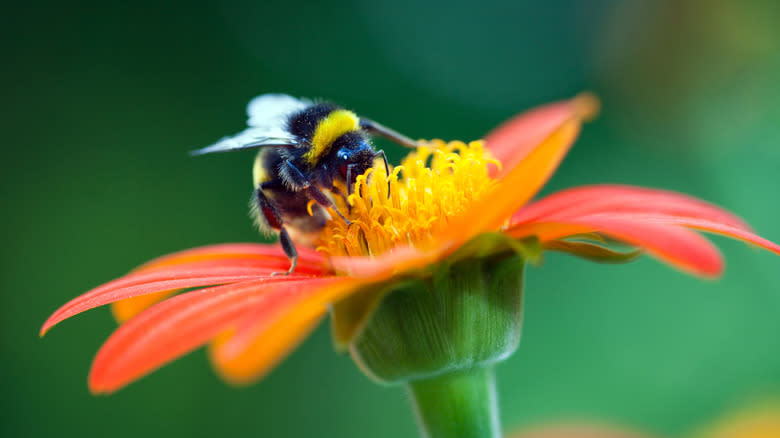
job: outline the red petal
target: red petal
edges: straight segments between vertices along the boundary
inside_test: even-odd
[[[41,337],[54,325],[83,311],[123,299],[167,290],[229,283],[267,276],[274,272],[287,270],[290,262],[279,248],[265,245],[243,244],[234,244],[200,248],[184,251],[157,259],[143,265],[127,275],[98,287],[68,302],[48,318],[40,332]],[[321,259],[313,264],[312,250],[306,249],[300,253],[309,253],[309,257],[299,263],[296,269],[296,275],[307,275],[322,276],[328,271]]]
[[[759,236],[750,231],[745,228],[704,218],[678,217],[650,214],[624,214],[612,216],[623,218],[627,220],[682,226],[725,236],[750,243],[780,255],[780,246],[769,240]]]
[[[585,93],[572,99],[550,104],[530,110],[511,119],[490,132],[485,138],[485,143],[492,153],[502,164],[501,171],[494,170],[494,177],[501,177],[513,168],[541,143],[550,136],[563,125],[575,119],[578,125],[581,121],[594,117],[598,110],[599,103],[595,96]],[[576,137],[576,132],[569,141],[573,142]]]
[[[651,254],[666,262],[687,272],[710,277],[719,275],[723,269],[723,261],[717,248],[705,238],[692,231],[670,224],[641,221],[629,216],[617,216],[595,215],[568,220],[564,222],[530,223],[511,228],[506,232],[511,236],[520,238],[535,234],[544,241],[590,232],[598,232],[645,249]]]
[[[277,272],[286,271],[289,267],[290,262],[286,258],[272,259],[259,261],[251,258],[222,258],[214,260],[193,261],[174,265],[160,265],[137,269],[133,273],[143,272],[144,273],[165,271],[175,277],[174,272],[182,272],[185,277],[191,273],[186,271],[200,272],[208,268],[234,269],[243,266],[262,269],[262,275]],[[182,289],[173,289],[160,292],[149,293],[113,302],[111,310],[118,322],[123,323],[149,307],[180,292]],[[322,276],[326,274],[326,269],[323,265],[301,264],[296,268],[296,274]],[[195,285],[204,286],[209,283]]]
[[[199,290],[179,295],[151,307],[116,330],[99,351],[93,363],[89,379],[90,389],[96,393],[112,392],[205,343],[246,315],[248,310],[265,309],[270,315],[308,295],[317,295],[321,300],[315,304],[323,305],[333,296],[327,294],[327,286],[352,280],[341,278],[323,278],[307,279],[280,276],[267,280],[251,281]]]
[[[52,326],[70,317],[87,310],[123,299],[166,290],[232,283],[253,279],[268,278],[275,269],[263,267],[221,266],[211,267],[200,267],[194,269],[190,266],[183,270],[180,266],[176,266],[163,269],[137,272],[107,283],[71,300],[51,315],[44,324],[40,332],[42,337]]]
[[[675,217],[701,218],[747,230],[749,226],[739,217],[717,206],[683,194],[667,191],[636,187],[616,185],[595,185],[578,187],[561,191],[538,201],[523,208],[514,214],[510,223],[515,224],[534,222],[553,221],[599,213],[650,213]]]
[[[290,265],[290,260],[286,258],[263,258],[263,259],[240,257],[221,257],[223,258],[181,261],[180,263],[173,264],[147,265],[134,269],[128,276],[144,273],[159,272],[175,272],[198,271],[203,269],[214,268],[232,269],[235,268],[247,268],[264,269],[276,271],[286,271]],[[325,275],[330,272],[325,264],[298,263],[295,272],[297,273],[313,275]]]
[[[610,235],[609,230],[601,230],[599,226],[619,224],[628,227],[632,224],[637,227],[670,226],[687,227],[723,235],[748,242],[780,255],[780,246],[753,233],[750,228],[742,219],[719,207],[691,197],[673,192],[625,186],[604,185],[575,188],[556,193],[518,211],[512,218],[509,233],[516,236],[534,234],[544,241],[582,232],[603,231]]]
[[[289,266],[289,262],[280,245],[253,244],[247,243],[239,243],[235,244],[224,244],[205,246],[182,251],[163,256],[141,265],[137,270],[143,270],[207,260],[236,259],[246,259],[253,260],[261,264],[271,261],[287,261]],[[299,266],[309,265],[321,267],[324,263],[324,257],[311,248],[302,247],[298,249],[299,257],[298,262]]]

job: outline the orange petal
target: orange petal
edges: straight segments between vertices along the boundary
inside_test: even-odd
[[[711,277],[719,275],[723,269],[722,257],[716,247],[706,239],[694,232],[677,226],[663,223],[642,222],[631,218],[602,216],[595,215],[570,220],[564,223],[537,223],[525,224],[506,230],[509,235],[518,238],[536,235],[543,241],[590,232],[599,232],[630,244],[643,248],[652,255],[684,271],[702,276]]]
[[[466,242],[475,236],[484,232],[498,230],[518,209],[529,201],[543,186],[552,175],[565,156],[580,129],[580,118],[570,118],[560,125],[518,164],[511,169],[488,195],[474,203],[467,214],[457,218],[453,218],[445,231],[438,238],[446,242]]]
[[[279,276],[268,280],[250,281],[189,292],[173,297],[150,308],[117,329],[99,351],[93,363],[89,378],[90,389],[96,393],[106,393],[115,391],[170,361],[196,348],[244,319],[248,312],[266,312],[272,320],[293,303],[298,303],[310,295],[317,298],[308,300],[308,305],[322,305],[349,291],[340,289],[330,294],[328,286],[351,281],[343,278],[317,278],[283,277]]]
[[[458,247],[453,240],[438,239],[438,246],[427,250],[423,250],[408,246],[401,246],[394,248],[390,251],[374,257],[331,257],[330,262],[334,270],[347,275],[351,277],[379,282],[386,280],[399,273],[422,270],[444,257]]]
[[[310,315],[294,317],[285,317],[256,334],[248,344],[232,348],[228,343],[233,337],[235,332],[231,330],[214,340],[209,351],[212,362],[219,375],[228,382],[239,385],[249,384],[263,377],[296,348],[316,327],[326,312],[324,307]],[[231,354],[225,350],[238,350]]]
[[[149,307],[181,291],[181,289],[172,289],[159,292],[152,293],[122,300],[111,303],[111,311],[116,321],[121,324],[127,321]]]
[[[263,376],[300,343],[314,328],[324,315],[330,303],[338,301],[358,289],[374,281],[356,280],[342,277],[338,282],[329,283],[318,292],[313,290],[282,305],[271,307],[263,304],[248,311],[236,328],[213,343],[210,351],[212,360],[220,373],[228,381],[239,384],[249,383]]]
[[[550,104],[530,110],[511,119],[490,132],[485,138],[485,143],[492,153],[502,164],[502,171],[494,170],[494,177],[499,177],[508,172],[524,159],[539,145],[564,125],[574,120],[578,123],[595,117],[599,109],[598,99],[590,93],[584,93],[572,99]],[[568,140],[572,141],[576,138],[576,134]]]

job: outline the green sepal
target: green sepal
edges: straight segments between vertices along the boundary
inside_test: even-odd
[[[523,239],[515,239],[500,232],[490,232],[481,234],[467,242],[452,254],[447,260],[448,263],[454,263],[458,261],[467,259],[488,257],[497,254],[512,252],[523,256],[525,259],[533,264],[537,264],[541,259],[543,249],[539,241],[534,235]]]
[[[339,352],[346,352],[351,343],[360,332],[385,296],[393,289],[406,286],[407,280],[380,285],[376,285],[360,290],[346,298],[332,305],[330,322],[334,348]]]
[[[376,381],[388,384],[403,383],[449,373],[484,367],[502,360],[515,351],[519,342],[522,316],[522,282],[525,257],[513,251],[482,258],[463,259],[453,263],[440,263],[432,277],[411,279],[399,284],[386,294],[350,346],[350,352],[360,368]]]
[[[561,240],[554,240],[543,244],[544,249],[563,252],[592,261],[600,263],[627,263],[636,259],[642,254],[641,250],[637,249],[629,251],[617,251],[607,247],[588,242]]]
[[[335,351],[344,352],[359,334],[383,298],[392,290],[405,288],[418,279],[433,277],[440,267],[436,266],[409,273],[406,279],[397,279],[382,285],[372,285],[332,305],[330,323]],[[518,240],[501,233],[482,233],[462,246],[446,259],[442,266],[449,265],[463,260],[488,257],[498,254],[514,253],[520,255],[526,260],[536,265],[541,259],[542,247],[538,239],[534,237]]]

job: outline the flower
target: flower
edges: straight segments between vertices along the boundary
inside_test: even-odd
[[[704,438],[774,438],[780,436],[780,403],[774,402],[761,404],[749,407],[728,415],[721,419],[715,424],[702,429],[696,436]]]
[[[730,412],[718,419],[714,423],[695,427],[692,433],[676,436],[685,436],[695,438],[775,438],[780,437],[780,406],[776,401],[752,405],[734,412]],[[658,435],[643,431],[621,427],[613,424],[588,422],[573,422],[563,421],[515,431],[508,434],[507,438],[650,438]]]
[[[368,299],[353,300],[334,332],[339,346],[349,346],[392,284],[411,278],[430,276],[433,268],[445,260],[469,260],[512,249],[534,259],[541,249],[557,250],[603,261],[625,261],[637,254],[615,252],[603,244],[609,239],[621,241],[685,271],[702,276],[716,276],[724,268],[718,249],[695,231],[706,231],[739,239],[780,254],[779,246],[754,234],[742,219],[713,205],[681,194],[644,188],[610,185],[578,187],[529,203],[553,173],[578,135],[582,122],[595,115],[599,103],[587,93],[570,100],[549,104],[516,117],[487,135],[484,142],[424,142],[387,176],[380,166],[359,177],[349,201],[334,200],[350,221],[332,220],[324,231],[317,251],[299,247],[298,267],[292,276],[271,276],[273,272],[287,269],[288,261],[279,245],[249,244],[225,244],[191,249],[159,258],[68,302],[50,316],[41,329],[41,335],[61,321],[89,309],[111,303],[121,325],[100,349],[90,370],[89,387],[95,393],[111,393],[168,362],[210,341],[211,362],[226,380],[237,383],[248,383],[264,375],[303,339],[330,310],[368,290]]]
[[[572,423],[570,424],[558,424],[535,428],[509,434],[507,438],[650,438],[650,435],[642,434],[626,429],[605,425]]]

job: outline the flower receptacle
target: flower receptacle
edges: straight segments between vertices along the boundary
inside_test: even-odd
[[[351,345],[350,351],[355,361],[363,371],[373,379],[386,384],[395,384],[430,378],[439,375],[486,367],[506,358],[516,350],[520,339],[522,316],[522,289],[524,257],[516,252],[505,252],[487,257],[463,259],[451,264],[444,263],[437,267],[432,276],[403,282],[386,294]]]

